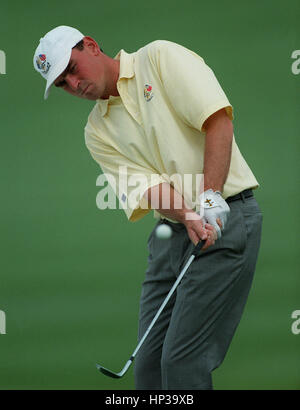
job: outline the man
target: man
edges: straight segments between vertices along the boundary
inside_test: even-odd
[[[105,55],[95,40],[70,27],[61,26],[52,30],[42,38],[34,56],[34,67],[47,80],[45,98],[53,84],[75,96],[96,101],[85,128],[85,138],[87,147],[104,172],[116,181],[114,188],[129,220],[137,221],[155,207],[155,215],[160,217],[157,224],[166,223],[172,227],[173,235],[169,241],[160,241],[152,231],[148,242],[149,252],[148,267],[143,285],[140,305],[139,334],[140,339],[172,286],[193,246],[200,240],[205,241],[202,253],[194,261],[137,355],[135,365],[136,389],[212,389],[211,373],[223,361],[243,311],[252,282],[260,243],[262,216],[252,191],[258,183],[238,148],[233,134],[232,107],[212,71],[200,56],[182,46],[169,41],[157,40],[129,55],[122,49],[114,59]],[[123,183],[124,172],[129,177],[142,176],[138,185]],[[205,177],[188,183],[183,188],[181,181],[188,175]],[[128,200],[134,192],[138,193],[136,202]],[[168,198],[168,206],[163,205]]]

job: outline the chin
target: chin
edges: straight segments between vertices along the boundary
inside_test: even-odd
[[[97,96],[91,95],[87,95],[83,98],[90,100],[95,101],[99,98]]]

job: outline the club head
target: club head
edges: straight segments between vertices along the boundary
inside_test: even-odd
[[[134,355],[132,355],[128,361],[126,363],[123,369],[118,373],[113,372],[106,368],[98,364],[96,364],[97,369],[105,375],[109,377],[118,379],[122,377],[127,371],[131,365],[134,359]]]
[[[104,376],[112,377],[114,379],[121,379],[119,378],[123,376],[118,373],[115,373],[110,370],[109,370],[102,366],[99,365],[101,364],[96,364],[97,369],[102,373],[106,375]]]
[[[117,379],[122,377],[122,374],[113,372],[106,368],[98,364],[96,364],[97,369],[105,375],[112,378],[116,378]]]

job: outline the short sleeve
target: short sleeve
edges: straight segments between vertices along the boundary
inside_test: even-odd
[[[204,62],[203,58],[198,55],[194,52],[182,46],[172,42],[166,41],[157,41],[152,51],[151,58],[155,60],[160,77],[168,98],[171,104],[174,108],[177,114],[186,124],[204,132],[203,124],[207,118],[220,109],[225,108],[228,115],[231,120],[233,119],[233,109],[229,101],[211,68]]]
[[[103,142],[99,137],[95,129],[88,123],[85,128],[85,139],[86,145],[92,157],[100,166],[103,172],[103,176],[109,184],[115,196],[117,197],[122,208],[125,212],[128,219],[133,222],[140,219],[152,210],[143,195],[151,187],[167,181],[153,169],[144,167],[132,161],[120,153],[113,147]]]

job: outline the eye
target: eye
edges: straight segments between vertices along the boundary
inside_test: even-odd
[[[72,65],[72,66],[69,71],[71,74],[74,74],[76,70],[76,64]]]
[[[65,80],[64,80],[60,81],[60,82],[55,84],[56,87],[64,87],[66,84]]]

